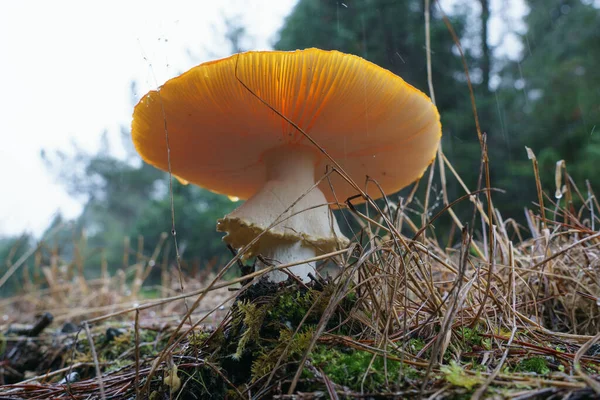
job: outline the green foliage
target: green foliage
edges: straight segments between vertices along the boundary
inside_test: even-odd
[[[304,320],[300,338],[315,327],[327,305],[330,295],[331,285],[326,286],[323,291],[293,287],[282,290],[276,285],[266,284],[266,289],[261,289],[259,284],[252,289],[258,291],[267,290],[262,294],[260,302],[252,301],[252,298],[243,298],[238,300],[232,311],[231,331],[237,336],[235,350],[231,356],[235,360],[239,361],[244,354],[255,355],[259,354],[264,357],[274,351],[289,330],[294,331],[300,324]],[[292,340],[300,340],[297,336]]]
[[[550,368],[548,367],[548,363],[545,358],[539,356],[527,358],[520,360],[515,369],[515,371],[522,372],[532,372],[538,374],[544,375],[550,373]]]
[[[597,45],[600,41],[600,9],[579,0],[527,0],[527,4],[531,11],[525,18],[527,32],[522,38],[524,52],[516,63],[507,65],[502,72],[502,82],[499,90],[500,108],[504,109],[505,119],[502,123],[506,130],[503,134],[509,137],[505,143],[507,153],[513,156],[506,159],[505,165],[495,165],[502,168],[500,186],[508,188],[521,200],[524,196],[529,200],[535,199],[535,188],[531,171],[531,162],[527,159],[524,146],[531,147],[538,157],[541,177],[547,192],[554,194],[554,174],[556,162],[561,159],[565,159],[568,170],[578,185],[589,179],[594,187],[600,187],[600,178],[596,172],[600,153],[600,136],[597,131],[600,126],[600,105],[598,98],[596,82],[600,82],[600,49]],[[495,142],[502,136],[497,132]]]
[[[486,350],[491,350],[492,346],[492,339],[490,338],[483,338],[481,342],[482,347]]]
[[[409,350],[412,354],[416,354],[420,351],[425,347],[425,343],[422,339],[418,338],[414,338],[409,340],[408,344],[409,346]]]
[[[262,327],[265,316],[267,312],[267,307],[260,307],[255,303],[240,301],[237,305],[233,319],[233,324],[239,326],[243,324],[244,328],[239,339],[236,351],[232,356],[235,360],[239,360],[249,343],[259,341],[259,334]]]
[[[131,329],[115,337],[108,342],[103,334],[96,345],[100,361],[110,363],[112,369],[118,369],[112,364],[122,358],[124,363],[128,358],[123,359],[124,355],[129,355],[129,359],[134,356],[132,350],[135,345],[135,331]],[[147,329],[140,329],[138,333],[139,335],[139,351],[140,357],[150,357],[156,355],[159,351],[163,349],[168,339],[163,337],[161,341],[157,342],[158,332]]]
[[[451,361],[449,365],[445,365],[440,368],[441,371],[444,375],[446,380],[453,385],[463,387],[469,390],[471,390],[474,386],[483,382],[483,379],[478,375],[480,374],[474,375],[467,374],[463,368],[458,364],[454,361]]]
[[[361,391],[361,384],[366,391],[375,391],[388,382],[394,383],[400,378],[401,362],[390,359],[385,360],[382,356],[375,356],[369,352],[357,350],[349,350],[342,351],[338,349],[320,345],[315,347],[312,352],[310,357],[314,365],[319,368],[334,382],[341,385],[349,387],[354,390]]]
[[[4,356],[4,354],[6,350],[7,344],[7,340],[3,332],[0,332],[0,356]]]
[[[10,266],[20,258],[28,249],[32,243],[32,239],[30,235],[25,234],[18,237],[14,236],[10,237],[0,237],[0,262],[3,269]]]
[[[198,348],[205,344],[205,342],[210,336],[211,335],[207,332],[201,331],[202,332],[197,331],[193,331],[195,332],[191,332],[188,336],[188,339],[189,345],[195,348]]]
[[[291,329],[282,329],[276,344],[272,349],[262,351],[261,353],[252,364],[252,379],[255,381],[268,374],[275,368],[280,359],[287,363],[291,361],[299,361],[309,346],[314,334],[312,327],[308,327],[295,335]]]
[[[218,330],[203,350],[211,354],[211,362],[223,369],[231,381],[236,385],[255,381],[275,370],[275,378],[279,379],[293,372],[312,341],[316,328],[331,298],[335,285],[331,283],[324,283],[313,288],[288,282],[283,286],[263,279],[243,292],[232,307],[231,318],[223,328]],[[353,294],[351,299],[344,299],[335,310],[326,329],[340,335],[354,335],[358,333],[350,327],[340,328],[340,323],[348,320],[347,315],[355,304],[356,298]]]
[[[175,212],[175,223],[180,255],[185,259],[197,259],[205,262],[215,259],[222,261],[230,255],[221,239],[224,234],[216,232],[215,225],[217,219],[232,211],[236,204],[231,202],[228,198],[191,185],[185,186],[175,181],[173,185],[173,205]],[[169,232],[172,224],[171,213],[171,201],[167,192],[162,198],[149,200],[139,211],[139,216],[131,230],[130,237],[136,237],[140,235],[145,238],[144,247],[147,254],[152,254],[160,239],[160,232]],[[164,180],[160,183],[168,184]]]
[[[482,346],[482,342],[483,338],[480,336],[479,332],[476,328],[464,327],[460,327],[458,330],[458,336],[463,343],[470,349],[473,345]]]
[[[73,196],[85,199],[84,210],[75,222],[76,232],[86,231],[88,249],[104,249],[109,268],[115,269],[122,265],[124,248],[123,241],[126,236],[132,238],[132,244],[140,236],[144,238],[144,253],[148,255],[153,253],[159,242],[163,232],[170,232],[172,228],[172,217],[168,175],[145,163],[139,163],[138,158],[131,147],[124,161],[113,156],[105,137],[101,150],[95,154],[90,154],[75,146],[73,155],[58,151],[53,155],[42,153],[46,162]],[[236,205],[225,197],[191,185],[183,185],[173,179],[172,187],[176,230],[180,254],[185,259],[197,259],[205,262],[216,258],[218,262],[229,255],[221,240],[222,235],[215,230],[216,220],[232,210]],[[63,249],[62,256],[68,259],[72,256],[73,232],[67,232],[55,240]],[[100,252],[86,259],[86,269],[99,273]],[[126,131],[124,141],[130,140]],[[132,146],[127,142],[126,148]],[[174,251],[170,256],[174,259]]]
[[[305,316],[316,301],[323,299],[324,301],[320,301],[314,309],[313,307],[313,315],[321,315],[327,305],[326,301],[327,297],[319,296],[319,293],[312,291],[296,291],[282,296],[276,301],[272,309],[267,310],[269,316],[277,319],[283,323],[291,321],[299,321]]]
[[[0,237],[0,272],[1,270],[0,277],[9,269],[11,265],[18,261],[21,256],[34,244],[33,239],[29,234],[24,234],[20,236]],[[0,287],[0,297],[4,296],[8,296],[12,294],[22,286],[20,278],[22,274],[13,275],[1,289]],[[28,264],[21,268],[29,268]]]

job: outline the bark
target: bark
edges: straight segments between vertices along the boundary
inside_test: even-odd
[[[479,0],[482,8],[481,15],[481,46],[482,56],[481,60],[482,80],[482,85],[485,90],[489,90],[489,86],[491,63],[491,57],[490,53],[491,51],[488,42],[488,24],[490,16],[490,11],[489,0]]]

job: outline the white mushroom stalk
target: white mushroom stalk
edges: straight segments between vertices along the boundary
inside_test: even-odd
[[[264,154],[262,160],[266,170],[266,182],[259,191],[238,208],[218,222],[217,230],[228,233],[223,239],[237,249],[242,248],[264,231],[259,241],[242,257],[246,258],[260,254],[273,265],[279,265],[303,261],[347,244],[348,240],[341,232],[323,193],[315,184],[315,165],[318,157],[313,149],[307,146],[286,145],[274,148]],[[315,274],[315,263],[303,263],[289,268],[290,271],[305,282],[310,281],[309,274]],[[269,281],[280,282],[288,279],[288,274],[282,271],[274,271],[268,274]],[[258,260],[257,265],[260,269],[267,266]]]

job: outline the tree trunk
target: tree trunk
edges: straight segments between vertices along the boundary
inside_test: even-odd
[[[490,16],[490,11],[489,0],[480,0],[481,8],[482,8],[481,15],[481,46],[482,56],[481,60],[482,82],[482,87],[486,90],[490,90],[489,86],[491,63],[490,49],[488,43],[488,23]]]

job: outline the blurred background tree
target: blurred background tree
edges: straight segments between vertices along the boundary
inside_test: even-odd
[[[502,79],[498,92],[507,115],[503,124],[509,139],[505,152],[511,156],[506,163],[497,162],[496,167],[501,169],[501,180],[495,182],[518,196],[520,207],[534,198],[535,188],[532,184],[531,162],[526,159],[523,146],[531,147],[538,157],[543,181],[548,193],[554,198],[554,173],[557,160],[565,159],[569,171],[577,184],[584,188],[584,182],[587,178],[598,191],[600,184],[600,178],[597,172],[600,161],[600,88],[600,10],[589,1],[573,0],[527,0],[531,12],[525,18],[527,33],[520,37],[526,48],[517,62],[507,65],[501,72]]]
[[[103,140],[100,151],[95,154],[89,154],[75,146],[72,156],[59,151],[51,155],[41,153],[49,167],[66,186],[70,194],[84,200],[84,209],[73,225],[78,234],[85,233],[86,247],[91,251],[95,249],[105,249],[104,256],[112,269],[121,266],[125,250],[124,237],[130,238],[132,243],[129,252],[134,256],[138,251],[135,244],[139,236],[143,238],[143,254],[151,255],[159,243],[162,232],[170,232],[172,228],[171,197],[168,174],[140,161],[131,141],[129,131],[124,128],[122,134],[126,154],[126,158],[116,158],[111,151],[107,140]],[[220,261],[228,254],[221,240],[222,234],[215,232],[215,221],[236,207],[228,198],[191,185],[182,185],[173,177],[172,186],[173,205],[175,210],[175,223],[180,255],[205,262],[216,258]],[[100,268],[92,268],[100,264],[100,251],[87,258],[87,266],[99,276]],[[62,249],[62,254],[68,256],[72,249]],[[61,243],[72,241],[70,237],[62,237]]]

